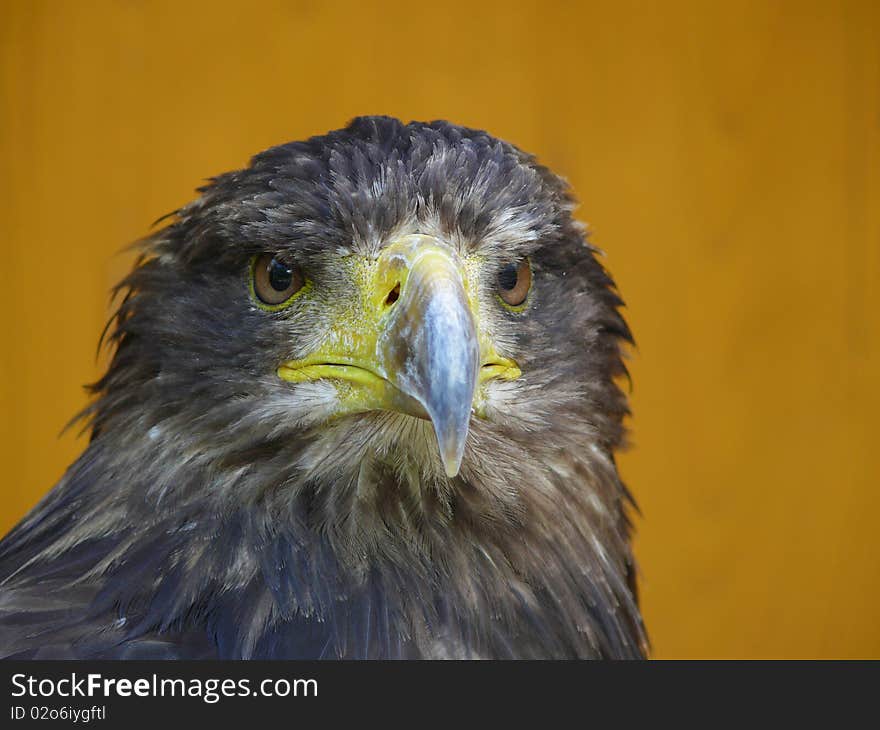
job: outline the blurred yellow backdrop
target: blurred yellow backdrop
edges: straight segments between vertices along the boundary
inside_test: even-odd
[[[355,115],[381,112],[409,120],[443,118],[488,130],[534,153],[570,180],[624,296],[639,346],[633,354],[633,449],[622,458],[622,469],[642,508],[637,541],[645,615],[657,657],[880,657],[880,487],[877,440],[880,408],[880,6],[875,2],[725,2],[482,3],[162,2],[6,2],[0,4],[0,227],[2,250],[0,397],[0,527],[4,532],[33,505],[84,447],[84,440],[58,431],[87,400],[80,386],[99,375],[95,345],[108,313],[108,290],[131,263],[119,248],[146,233],[152,221],[190,199],[203,177],[244,165],[251,154],[267,146],[339,127]]]

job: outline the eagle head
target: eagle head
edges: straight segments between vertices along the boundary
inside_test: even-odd
[[[616,381],[624,373],[620,344],[631,339],[612,283],[572,215],[573,201],[564,182],[524,152],[485,133],[442,122],[403,124],[391,118],[364,116],[339,131],[270,149],[254,157],[248,168],[216,177],[171,222],[144,242],[143,255],[121,286],[124,296],[108,332],[116,351],[90,408],[92,443],[49,499],[7,539],[6,551],[53,567],[59,593],[71,582],[57,578],[59,562],[87,575],[86,614],[124,620],[119,646],[205,633],[215,654],[231,656],[632,656],[642,652],[643,637],[634,594],[625,491],[613,462],[628,405]]]

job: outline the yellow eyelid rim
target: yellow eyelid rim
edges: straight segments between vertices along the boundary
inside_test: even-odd
[[[504,301],[496,291],[495,296],[504,309],[513,313],[521,313],[527,309],[531,299],[531,288],[528,295],[527,293],[526,299],[519,305],[511,305]]]
[[[254,285],[255,273],[255,268],[257,260],[264,252],[252,255],[248,269],[248,288],[251,299],[257,307],[266,312],[276,312],[284,309],[290,306],[293,302],[312,288],[312,281],[303,274],[304,282],[302,287],[291,295],[288,299],[280,303],[273,305],[269,305],[262,301],[256,293]]]

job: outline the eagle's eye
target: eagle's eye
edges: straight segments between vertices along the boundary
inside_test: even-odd
[[[306,283],[301,270],[298,266],[279,260],[273,253],[264,253],[255,257],[252,266],[252,285],[254,294],[261,303],[272,309],[282,308]]]
[[[532,279],[532,274],[529,259],[525,258],[519,262],[505,265],[499,270],[497,278],[498,292],[502,301],[509,306],[516,307],[524,303],[530,290]]]

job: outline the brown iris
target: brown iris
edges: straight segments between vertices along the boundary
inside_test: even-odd
[[[253,267],[253,287],[255,295],[263,304],[273,307],[283,304],[301,289],[305,282],[302,272],[298,266],[283,261],[271,253],[265,253],[256,257]]]
[[[517,307],[525,302],[532,283],[532,273],[528,258],[524,258],[519,262],[506,265],[499,270],[497,279],[499,296],[506,305],[513,307]]]

